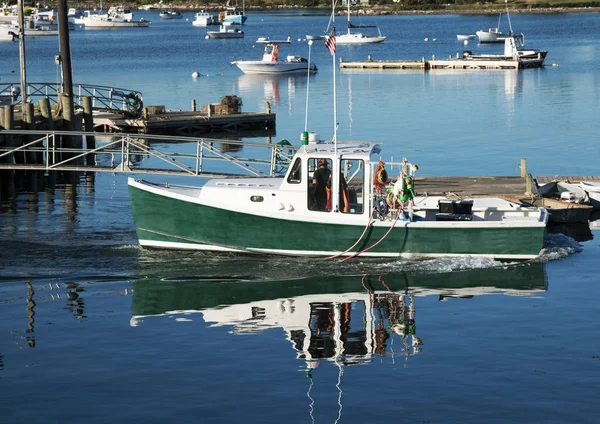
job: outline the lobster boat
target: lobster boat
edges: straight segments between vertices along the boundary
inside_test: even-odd
[[[308,256],[347,259],[354,257],[393,258],[412,258],[476,256],[501,260],[528,260],[540,255],[549,214],[544,208],[528,206],[494,197],[483,197],[455,199],[418,193],[415,177],[418,168],[406,159],[396,165],[400,172],[394,178],[388,178],[386,163],[380,160],[381,148],[377,143],[355,142],[321,142],[317,137],[306,137],[304,132],[301,146],[295,152],[282,176],[219,178],[211,179],[201,186],[162,184],[131,178],[128,182],[134,221],[140,245],[145,248],[216,251],[264,255]]]

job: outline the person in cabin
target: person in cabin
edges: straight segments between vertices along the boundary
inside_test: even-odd
[[[327,186],[330,179],[331,171],[328,167],[328,161],[325,159],[320,159],[318,169],[314,171],[313,176],[313,196],[315,201],[316,209],[317,210],[323,211],[327,210],[327,201],[328,199]]]

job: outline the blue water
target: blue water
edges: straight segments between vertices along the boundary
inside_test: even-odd
[[[597,341],[599,253],[597,231],[585,228],[579,242],[560,234],[547,234],[540,260],[523,265],[471,260],[329,262],[148,251],[138,249],[124,175],[99,174],[73,184],[26,192],[0,205],[0,405],[3,422],[282,422],[382,422],[401,418],[408,422],[596,422],[600,411],[595,396],[600,374],[600,346]],[[521,71],[342,72],[337,75],[338,139],[381,141],[384,159],[406,157],[420,166],[420,175],[518,175],[520,158],[525,157],[532,175],[598,175],[599,151],[597,147],[600,56],[598,13],[551,15],[514,15],[513,30],[525,33],[527,46],[549,50],[546,68]],[[322,34],[329,18],[250,13],[242,40],[205,40],[206,29],[192,27],[192,12],[179,21],[161,21],[155,11],[135,13],[153,21],[149,29],[72,31],[71,42],[75,82],[122,87],[143,92],[146,105],[161,104],[173,109],[189,109],[193,98],[200,104],[216,102],[229,93],[242,96],[244,111],[263,111],[268,100],[277,116],[277,136],[296,143],[304,127],[307,77],[257,78],[245,76],[229,61],[261,56],[256,37],[303,39],[308,34]],[[353,23],[377,23],[388,38],[382,45],[337,48],[343,60],[446,57],[464,49],[498,53],[502,46],[463,45],[455,36],[497,25],[496,16],[441,16],[358,17]],[[331,55],[317,42],[309,51],[320,72],[310,78],[308,128],[329,139],[333,128]],[[28,81],[56,82],[57,38],[38,38],[27,42]],[[18,46],[0,43],[0,82],[18,82]],[[309,55],[306,43],[293,42],[288,54]],[[171,151],[194,151],[194,145],[160,145]]]

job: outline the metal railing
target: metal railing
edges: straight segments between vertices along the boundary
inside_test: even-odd
[[[84,84],[76,84],[73,88],[73,100],[75,105],[82,106],[82,97],[87,96],[92,97],[92,107],[96,110],[121,113],[124,112],[132,116],[141,116],[143,108],[143,98],[142,93],[134,90],[105,86]],[[27,83],[26,88],[28,101],[34,102],[40,98],[48,98],[52,104],[60,104],[61,87],[55,83]],[[20,83],[0,83],[0,93],[7,95],[16,91],[20,92]],[[20,101],[16,97],[11,103],[16,104]]]
[[[288,144],[275,144],[216,139],[140,134],[84,132],[80,131],[0,130],[0,170],[93,171],[120,173],[175,174],[194,176],[235,176],[240,175],[233,172],[206,171],[206,161],[221,161],[233,165],[233,169],[243,170],[243,174],[255,176],[271,176],[282,175],[290,164],[295,148]],[[158,150],[150,145],[154,143],[196,143],[195,153],[169,152]],[[62,147],[60,140],[65,137],[70,137],[85,140],[89,137],[94,137],[98,146],[93,148],[75,147]],[[265,158],[244,158],[237,155],[245,149],[266,149],[271,151],[257,156]],[[28,141],[17,147],[7,147],[7,141],[16,139]],[[13,159],[17,154],[31,159],[31,162],[18,163]],[[149,167],[148,163],[150,158],[154,159],[161,167]]]

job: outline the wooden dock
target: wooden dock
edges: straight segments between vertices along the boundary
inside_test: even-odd
[[[246,136],[265,136],[276,135],[276,115],[272,113],[240,113],[224,115],[211,115],[197,111],[166,111],[162,113],[151,113],[139,118],[132,118],[119,114],[103,114],[94,116],[94,127],[99,129],[117,132],[136,132],[148,134],[162,134],[188,136],[210,134],[242,134]]]
[[[426,193],[431,196],[455,196],[459,198],[477,196],[494,196],[517,197],[524,197],[528,190],[526,177],[510,176],[493,176],[459,177],[454,176],[450,177],[417,177],[414,182],[415,190],[420,194]]]
[[[394,70],[392,69],[409,70],[424,70],[428,69],[428,63],[424,58],[420,61],[416,60],[371,60],[369,56],[369,59],[365,61],[347,62],[340,60],[339,65],[340,69],[376,69],[380,70],[387,69]]]

